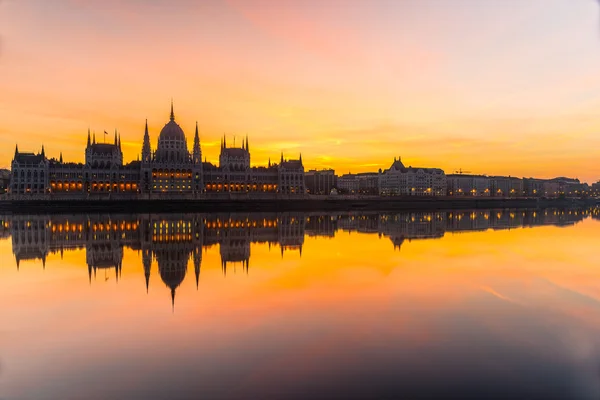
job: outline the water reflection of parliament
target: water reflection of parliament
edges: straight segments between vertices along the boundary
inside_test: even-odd
[[[292,251],[301,256],[305,235],[333,237],[337,231],[369,233],[390,239],[395,249],[399,249],[405,240],[435,238],[441,238],[447,232],[457,232],[524,227],[543,225],[571,225],[589,216],[597,218],[600,214],[596,209],[575,209],[571,210],[495,210],[428,212],[411,212],[390,214],[368,213],[321,214],[313,213],[148,214],[132,215],[60,215],[12,216],[0,217],[0,235],[6,238],[11,235],[17,269],[22,260],[41,260],[43,266],[49,254],[85,248],[89,279],[96,276],[97,270],[114,269],[117,281],[121,274],[124,246],[140,252],[148,290],[152,261],[156,260],[160,277],[169,288],[174,299],[176,289],[184,280],[190,259],[194,266],[196,285],[199,279],[203,248],[219,245],[222,271],[225,275],[228,266],[241,265],[247,274],[250,265],[251,243],[268,243],[269,247],[279,246],[282,258],[286,251]]]

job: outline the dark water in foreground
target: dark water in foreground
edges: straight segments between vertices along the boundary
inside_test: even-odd
[[[321,399],[413,399],[426,398],[599,399],[600,390],[600,212],[593,210],[537,211],[505,210],[384,214],[180,214],[37,216],[0,217],[0,399]]]

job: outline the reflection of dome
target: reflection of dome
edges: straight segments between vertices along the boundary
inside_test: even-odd
[[[172,305],[174,306],[175,291],[185,278],[189,256],[189,252],[176,248],[158,250],[155,254],[158,265],[159,273],[163,282],[171,289]]]
[[[183,281],[185,277],[189,255],[181,250],[176,249],[173,251],[158,251],[156,254],[160,276],[164,283],[172,290],[176,289]]]

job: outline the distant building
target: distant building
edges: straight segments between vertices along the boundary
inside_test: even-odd
[[[523,178],[523,189],[525,196],[530,197],[542,197],[546,196],[544,187],[547,180],[542,179],[530,178]]]
[[[358,194],[360,186],[358,177],[356,174],[352,174],[348,173],[341,176],[337,178],[337,189],[340,194]]]
[[[421,196],[442,196],[446,194],[447,188],[447,183],[446,176],[443,170],[436,168],[417,168],[409,166],[408,168],[403,165],[400,159],[394,161],[388,169],[379,173],[379,190],[381,195],[398,195]]]
[[[551,194],[547,195],[550,197],[556,196],[557,197],[561,196],[564,197],[579,197],[583,196],[588,189],[587,184],[582,184],[579,179],[573,178],[562,177],[559,177],[548,180],[548,187]]]
[[[19,152],[18,147],[15,148],[15,154],[11,166],[12,175],[11,188],[10,192],[13,194],[23,194],[42,195],[47,193],[49,184],[48,169],[49,163],[45,156],[44,147],[42,146],[41,152],[37,153],[23,152]]]
[[[486,176],[480,175],[458,174],[451,174],[446,176],[447,180],[447,194],[451,196],[490,196],[491,192],[490,187],[490,178]]]
[[[491,195],[497,197],[520,197],[524,195],[523,190],[523,179],[512,177],[498,176],[490,177],[490,185]]]
[[[360,173],[356,174],[358,179],[359,185],[358,192],[362,194],[376,195],[379,194],[379,174],[376,172],[372,173]]]
[[[40,153],[24,153],[15,148],[15,154],[11,167],[14,178],[10,187],[11,194],[18,196],[103,197],[139,196],[150,197],[206,196],[222,193],[248,194],[252,193],[296,195],[303,195],[305,191],[304,169],[301,156],[297,159],[284,159],[282,153],[279,164],[271,163],[265,167],[251,167],[249,138],[242,139],[242,147],[228,146],[225,137],[222,139],[218,166],[202,160],[202,155],[197,124],[195,132],[192,151],[188,151],[186,137],[181,127],[176,123],[172,104],[170,118],[160,132],[156,150],[152,151],[147,122],[145,128],[140,160],[124,164],[120,136],[115,132],[113,143],[99,142],[88,132],[84,164],[64,162],[61,155],[59,160],[46,158],[43,145]]]
[[[11,179],[11,171],[6,169],[0,169],[0,194],[2,194],[6,193],[9,189],[9,187]]]
[[[337,178],[333,169],[328,169],[324,170],[311,170],[305,173],[305,183],[308,194],[326,195],[330,194],[331,190],[337,186]]]

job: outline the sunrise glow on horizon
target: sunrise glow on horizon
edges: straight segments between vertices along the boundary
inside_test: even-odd
[[[406,165],[443,168],[448,174],[460,169],[480,174],[549,178],[567,176],[591,183],[600,180],[600,166],[597,162],[600,136],[600,7],[596,0],[530,0],[525,2],[500,0],[315,1],[232,0],[212,1],[165,1],[0,0],[0,160],[0,167],[9,167],[17,143],[20,151],[39,151],[43,144],[47,156],[82,163],[88,129],[95,130],[97,141],[112,140],[116,128],[121,135],[126,163],[140,156],[146,118],[153,147],[161,128],[169,121],[170,101],[174,100],[176,120],[184,130],[191,149],[196,121],[199,127],[203,156],[214,163],[218,158],[220,139],[225,133],[229,141],[249,136],[253,165],[264,165],[283,154],[295,158],[301,153],[306,169],[334,168],[338,174],[386,169],[398,155]]]

